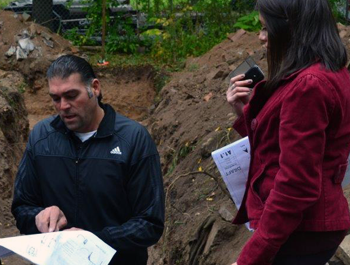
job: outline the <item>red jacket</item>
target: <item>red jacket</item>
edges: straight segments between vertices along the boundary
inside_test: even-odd
[[[350,218],[347,200],[344,197],[341,185],[347,166],[347,160],[350,149],[350,77],[348,72],[345,68],[336,73],[325,70],[319,63],[308,68],[295,73],[286,78],[283,83],[266,102],[256,116],[252,115],[253,102],[257,102],[256,94],[259,89],[263,89],[265,81],[259,83],[256,87],[251,100],[244,108],[244,114],[235,122],[234,127],[242,136],[248,135],[251,146],[251,162],[246,191],[242,204],[233,223],[240,224],[250,221],[252,227],[256,229],[251,239],[244,247],[238,260],[238,265],[271,264],[275,255],[293,231],[329,231],[344,230],[350,228]]]

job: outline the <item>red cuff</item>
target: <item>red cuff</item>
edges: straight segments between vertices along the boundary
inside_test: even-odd
[[[261,237],[259,233],[259,229],[256,230],[251,238],[244,247],[237,261],[237,265],[269,265],[273,263],[274,258],[278,251],[279,251],[280,247],[276,247],[272,245]]]

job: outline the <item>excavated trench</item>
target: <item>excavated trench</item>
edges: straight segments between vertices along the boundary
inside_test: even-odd
[[[245,242],[251,235],[244,226],[235,226],[230,223],[236,210],[213,163],[210,155],[212,151],[240,138],[231,128],[235,116],[224,98],[228,83],[228,74],[248,56],[252,56],[265,73],[267,70],[266,54],[259,41],[256,34],[237,31],[202,57],[189,58],[183,71],[172,74],[170,81],[160,92],[155,103],[157,77],[154,70],[149,66],[130,68],[97,68],[96,72],[101,81],[105,104],[109,102],[119,113],[139,121],[148,128],[158,147],[160,153],[164,177],[166,200],[166,221],[164,234],[159,243],[150,249],[149,265],[179,264],[190,265],[225,265],[234,263]],[[12,45],[16,46],[16,38],[22,38],[24,29],[31,35],[31,40],[38,49],[29,54],[27,59],[19,61],[14,57],[0,56],[0,238],[18,234],[10,212],[10,206],[13,182],[18,164],[24,148],[30,128],[39,120],[55,113],[48,95],[45,73],[50,62],[62,53],[84,55],[62,38],[33,23],[24,22],[7,12],[0,12],[0,54],[5,54]],[[350,28],[339,24],[340,36],[350,52]],[[29,264],[16,256],[4,260],[4,264],[19,265]],[[54,43],[53,49],[44,45],[44,36]],[[345,194],[349,201],[350,189],[346,189]],[[335,260],[331,264],[341,265],[341,261]]]

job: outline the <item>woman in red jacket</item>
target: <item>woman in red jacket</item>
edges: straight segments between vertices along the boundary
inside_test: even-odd
[[[350,218],[348,204],[343,194],[341,184],[345,174],[350,147],[350,77],[346,68],[347,58],[346,51],[341,41],[327,0],[258,0],[257,5],[262,26],[259,38],[267,46],[268,70],[268,79],[257,84],[250,98],[249,80],[244,80],[244,75],[233,77],[227,93],[227,100],[232,105],[238,117],[233,127],[243,136],[248,136],[251,146],[251,162],[246,191],[242,204],[233,223],[240,224],[248,221],[255,230],[254,234],[244,247],[237,261],[237,265],[323,265],[331,258],[350,227]]]

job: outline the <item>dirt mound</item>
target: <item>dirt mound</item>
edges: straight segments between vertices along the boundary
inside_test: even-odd
[[[235,117],[226,101],[225,93],[229,83],[228,74],[242,62],[247,56],[252,56],[266,74],[267,66],[265,55],[265,51],[261,46],[256,34],[239,31],[201,57],[187,60],[184,72],[174,74],[171,81],[163,88],[160,96],[162,100],[146,122],[158,146],[161,155],[165,178],[166,196],[167,204],[166,229],[162,240],[151,252],[150,264],[229,264],[235,260],[246,240],[251,236],[244,226],[239,227],[232,225],[231,221],[236,211],[223,182],[210,156],[212,151],[239,138],[237,134],[230,128]]]
[[[24,81],[22,76],[16,72],[5,72],[0,70],[0,213],[0,238],[8,235],[7,231],[13,235],[17,233],[13,227],[14,223],[13,218],[10,212],[10,205],[14,178],[17,171],[17,166],[21,158],[27,139],[29,130],[28,127],[27,112],[24,105],[23,95],[19,92],[18,88]]]
[[[152,105],[156,94],[154,81],[155,75],[155,70],[150,66],[143,66],[141,67],[115,68],[97,69],[96,74],[101,82],[103,97],[103,101],[110,104],[120,113],[128,117],[139,121],[149,114],[149,109]]]
[[[0,69],[8,71],[17,70],[23,74],[30,88],[35,89],[42,87],[42,80],[50,63],[60,55],[78,52],[69,42],[57,34],[53,33],[48,29],[32,22],[26,22],[24,16],[8,11],[0,11]]]
[[[22,76],[15,72],[6,72],[0,71],[0,158],[0,199],[10,198],[12,194],[12,187],[14,172],[16,172],[15,164],[16,166],[22,154],[24,144],[25,145],[29,132],[28,127],[27,112],[24,105],[23,95],[18,91],[17,86],[23,82]]]

